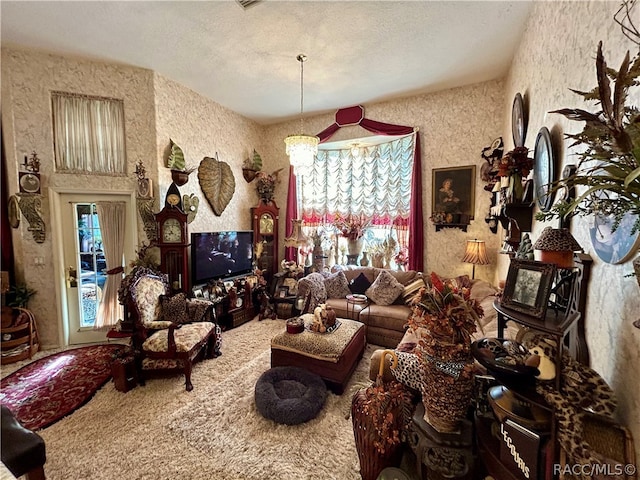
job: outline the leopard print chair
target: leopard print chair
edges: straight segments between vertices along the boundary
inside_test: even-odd
[[[146,375],[179,371],[184,373],[186,390],[190,392],[193,388],[191,380],[192,364],[200,357],[212,358],[220,356],[221,330],[216,321],[213,304],[207,301],[195,299],[187,299],[184,293],[170,295],[167,276],[145,268],[138,268],[124,278],[119,294],[120,301],[125,307],[125,320],[134,326],[132,341],[136,356],[136,365],[140,384],[144,385]]]

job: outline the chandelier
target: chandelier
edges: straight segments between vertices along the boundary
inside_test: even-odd
[[[316,136],[305,135],[303,126],[303,102],[304,98],[303,81],[303,65],[307,58],[304,54],[300,54],[296,57],[300,64],[300,89],[301,93],[300,98],[300,134],[296,135],[290,135],[284,139],[286,146],[286,154],[290,157],[290,162],[296,175],[303,174],[304,171],[312,167],[314,159],[318,149],[319,138]]]

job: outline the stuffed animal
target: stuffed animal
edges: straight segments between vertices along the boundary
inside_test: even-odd
[[[319,304],[314,310],[314,315],[313,322],[310,327],[311,330],[318,333],[324,333],[330,328],[334,326],[336,322],[336,314],[332,307],[328,306],[325,304]]]
[[[595,452],[592,448],[583,438],[583,418],[588,409],[597,414],[611,417],[618,405],[613,391],[597,372],[572,358],[567,352],[563,352],[562,367],[558,369],[561,376],[561,391],[555,390],[556,381],[537,381],[536,386],[536,391],[545,398],[546,402],[554,408],[554,413],[558,426],[558,442],[567,453],[572,464],[590,465],[601,464],[607,459]],[[534,334],[527,332],[519,340],[531,352],[540,356],[541,360],[539,370],[546,371],[544,358],[549,361],[556,358],[556,342],[543,334]],[[555,374],[547,373],[550,378],[555,378]]]

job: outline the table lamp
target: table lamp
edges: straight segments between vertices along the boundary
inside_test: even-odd
[[[466,263],[470,263],[473,265],[472,272],[472,280],[475,276],[475,265],[486,265],[490,263],[486,253],[485,241],[475,239],[473,240],[467,240],[465,253],[462,261]]]
[[[574,266],[574,262],[573,258],[574,252],[583,250],[579,243],[574,238],[567,228],[563,228],[555,229],[551,227],[546,227],[533,245],[534,249],[540,251],[539,257],[542,262],[556,264],[557,268],[566,269],[570,269]]]
[[[296,260],[299,266],[303,263],[299,258],[299,251],[300,247],[307,246],[310,242],[309,237],[305,235],[302,229],[302,224],[303,220],[299,219],[292,219],[292,225],[293,227],[291,236],[284,239],[284,243],[285,247],[291,247],[296,248]]]

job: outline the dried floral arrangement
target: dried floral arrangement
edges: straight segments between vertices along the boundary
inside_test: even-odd
[[[333,222],[334,227],[337,229],[340,235],[349,239],[350,240],[357,240],[362,238],[371,224],[369,219],[363,214],[357,215],[351,214],[344,216],[337,214]]]
[[[412,301],[413,311],[409,319],[409,325],[414,331],[422,333],[420,341],[421,350],[439,359],[445,359],[470,354],[471,335],[476,332],[478,327],[482,329],[480,319],[484,316],[484,312],[480,304],[477,300],[470,297],[470,289],[456,284],[453,280],[442,280],[436,273],[431,273],[430,280],[431,286],[422,287]]]
[[[256,185],[256,189],[259,196],[266,204],[273,200],[274,197],[276,184],[279,182],[279,173],[283,170],[281,168],[269,174],[263,171],[258,172],[256,176],[257,183]]]

